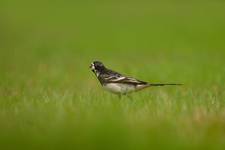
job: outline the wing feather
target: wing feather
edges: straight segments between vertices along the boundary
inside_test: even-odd
[[[106,71],[104,75],[103,73],[101,77],[104,79],[104,82],[109,83],[116,83],[129,84],[137,86],[138,85],[146,85],[149,83],[142,81],[141,81],[137,79],[130,77],[123,76],[123,75],[119,73],[112,70],[107,70],[107,73]]]
[[[146,84],[147,84],[147,82],[141,81],[131,77],[119,76],[121,77],[117,77],[111,78],[107,81],[110,83],[122,83],[127,84],[140,85],[141,83],[141,85]]]

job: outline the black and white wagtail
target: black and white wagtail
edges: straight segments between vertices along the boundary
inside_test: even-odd
[[[121,95],[125,95],[132,92],[138,91],[144,89],[148,87],[155,86],[176,85],[182,85],[180,84],[160,84],[150,83],[142,81],[136,79],[131,77],[127,77],[119,73],[109,69],[104,66],[102,62],[98,61],[94,61],[90,66],[91,69],[97,77],[103,87],[104,88],[109,91],[116,94]]]

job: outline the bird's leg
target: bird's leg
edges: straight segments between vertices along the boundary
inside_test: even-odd
[[[133,100],[133,97],[131,95],[127,94],[126,96],[131,100]]]
[[[122,97],[122,95],[120,94],[118,94],[119,99],[123,98]]]

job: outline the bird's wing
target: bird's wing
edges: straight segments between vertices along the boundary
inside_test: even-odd
[[[122,83],[127,84],[138,85],[143,84],[141,85],[145,84],[149,84],[147,82],[141,81],[131,77],[127,77],[122,75],[114,75],[116,76],[111,76],[107,78],[107,82],[110,83]]]
[[[100,74],[100,76],[99,76],[101,80],[104,80],[104,82],[110,82],[110,81],[121,77],[122,75],[114,71],[107,69],[109,70],[104,71],[106,72]]]
[[[129,84],[136,85],[140,85],[147,84],[147,82],[141,81],[137,79],[131,77],[127,77],[123,76],[123,77],[117,79],[112,82],[119,83]]]
[[[110,83],[122,83],[126,84],[139,85],[144,85],[149,83],[142,81],[141,81],[137,79],[130,77],[125,76],[115,71],[111,70],[108,69],[107,72],[103,73],[105,74],[101,76],[104,78],[105,82]]]

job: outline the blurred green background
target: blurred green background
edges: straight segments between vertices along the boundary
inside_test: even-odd
[[[0,144],[3,149],[106,149],[224,149],[225,129],[225,86],[225,0],[194,0],[184,1],[172,0],[146,1],[142,0],[86,1],[55,1],[1,0],[0,5]],[[173,87],[153,88],[132,95],[132,100],[126,97],[120,100],[116,96],[104,91],[88,67],[93,60],[101,60],[107,66],[124,74],[133,76],[146,81],[163,83],[168,82],[184,83],[183,87]]]

